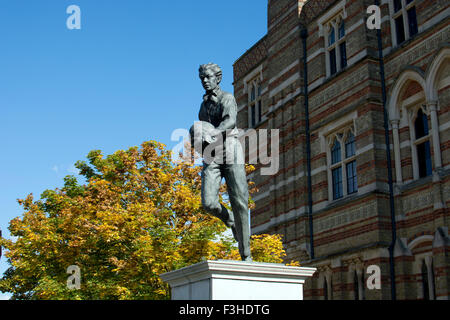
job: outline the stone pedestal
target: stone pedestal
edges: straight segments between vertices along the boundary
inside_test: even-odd
[[[306,279],[315,273],[315,268],[292,267],[279,264],[263,263],[253,263],[237,261],[221,261],[207,261],[165,274],[161,275],[162,280],[168,283],[171,288],[172,300],[303,300],[303,286]]]

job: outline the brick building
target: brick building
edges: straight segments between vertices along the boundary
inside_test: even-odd
[[[450,2],[446,0],[381,0],[381,33],[367,28],[368,8],[375,0],[268,0],[268,33],[234,63],[234,87],[239,109],[238,128],[280,129],[280,169],[276,175],[262,176],[259,168],[249,177],[260,189],[253,197],[257,207],[252,213],[252,230],[253,234],[274,233],[283,235],[289,259],[299,260],[303,266],[313,266],[319,268],[314,277],[306,283],[305,299],[392,299],[394,290],[397,299],[448,299],[450,295],[450,240],[448,236],[450,192]],[[379,265],[381,272],[381,289],[369,290],[366,285],[368,266]],[[379,40],[382,45],[382,59],[380,59]],[[380,65],[384,66],[385,74],[383,78]],[[387,146],[386,132],[389,138],[389,150]],[[391,159],[389,167],[388,149]]]

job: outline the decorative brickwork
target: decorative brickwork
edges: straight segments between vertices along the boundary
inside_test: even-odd
[[[267,54],[267,39],[268,38],[264,37],[253,47],[245,54],[236,61],[234,65],[234,81],[238,80],[243,76],[247,74],[259,64],[262,60],[266,58]]]
[[[391,299],[390,253],[388,249],[392,242],[391,218],[382,94],[376,31],[366,29],[366,9],[374,1],[336,0],[269,0],[268,5],[268,33],[234,63],[234,87],[239,107],[238,126],[245,129],[249,124],[248,82],[256,77],[261,85],[261,119],[255,129],[280,129],[280,170],[272,176],[261,176],[261,164],[249,177],[260,189],[253,197],[257,207],[252,212],[252,232],[282,234],[288,255],[287,260],[297,259],[305,266],[317,267],[319,271],[305,286],[305,299],[332,299]],[[403,42],[397,45],[395,20],[400,14],[393,11],[394,1],[382,1],[382,39],[384,59],[391,154],[397,241],[393,247],[397,299],[450,299],[450,240],[449,236],[450,168],[450,1],[415,0],[411,2],[399,1],[407,5],[402,12],[415,8],[416,16],[409,12],[408,21],[417,20],[417,34],[414,25]],[[339,42],[334,46],[328,46],[326,29],[334,20],[345,23],[345,61],[335,73],[329,72],[333,48],[340,51]],[[366,268],[376,265],[381,269],[381,289],[369,290],[365,282],[370,276]],[[305,104],[308,97],[311,152],[311,172],[307,166],[307,141]],[[301,33],[303,28],[307,29],[306,49],[308,96],[305,96],[305,71]],[[313,236],[309,228],[308,179],[311,175]],[[333,150],[333,137],[340,141],[339,150]],[[349,127],[353,135],[352,143],[347,142]],[[311,257],[311,235],[313,239],[315,257]],[[341,188],[342,194],[333,192]]]

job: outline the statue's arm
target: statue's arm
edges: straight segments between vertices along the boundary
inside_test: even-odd
[[[204,111],[204,105],[203,102],[200,108],[199,115],[198,114],[199,121],[205,121],[207,122],[208,120],[206,115]]]
[[[227,94],[223,99],[223,108],[222,121],[218,127],[216,129],[222,133],[227,132],[225,131],[233,129],[236,127],[237,117],[237,104],[235,99],[233,95],[231,94]]]
[[[203,131],[203,138],[202,138],[204,142],[211,143],[214,141],[212,137],[219,133],[218,131],[216,132],[207,132]],[[199,117],[198,115],[199,121],[202,121],[210,123],[207,115],[205,111],[205,106],[203,102],[202,104],[199,113]]]

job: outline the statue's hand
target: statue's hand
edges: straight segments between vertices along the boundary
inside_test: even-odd
[[[218,135],[220,135],[221,131],[216,129],[211,123],[201,121],[194,123],[190,130],[191,141],[191,145],[196,146],[202,146],[202,150],[195,150],[201,154],[206,145],[211,144],[217,141]]]
[[[213,144],[211,143],[215,142],[215,137],[214,139],[211,135],[207,134],[204,134],[203,137],[204,142],[206,142],[208,144]]]
[[[203,133],[203,140],[209,144],[210,144],[216,141],[217,140],[217,136],[221,134],[221,131],[214,128],[204,128]]]

